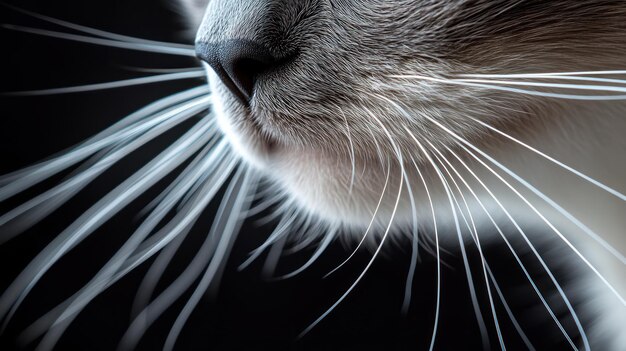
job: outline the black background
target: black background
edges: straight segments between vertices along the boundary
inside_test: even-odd
[[[218,294],[203,298],[176,344],[179,350],[293,349],[300,350],[427,350],[432,330],[435,296],[435,259],[424,253],[416,275],[414,302],[407,316],[400,313],[411,250],[390,246],[355,290],[334,312],[305,338],[297,341],[296,336],[340,297],[366,265],[372,252],[363,251],[341,271],[326,280],[321,277],[343,260],[350,251],[336,242],[312,268],[295,278],[285,281],[272,281],[261,274],[262,260],[240,273],[236,268],[250,251],[260,245],[271,230],[271,226],[259,227],[251,221],[245,225],[231,257]],[[43,97],[1,97],[0,152],[0,173],[4,174],[50,156],[98,132],[127,114],[161,97],[203,83],[197,80],[158,84],[104,91]],[[67,86],[131,78],[147,75],[133,68],[163,68],[192,67],[199,64],[192,59],[98,47],[0,29],[2,40],[1,92]],[[0,350],[29,349],[37,344],[19,344],[16,337],[30,323],[82,286],[124,241],[137,224],[136,213],[167,183],[167,179],[99,230],[53,268],[24,303],[4,334],[0,335]],[[114,32],[151,39],[191,43],[184,21],[171,4],[152,0],[60,1],[11,1],[27,9],[65,20]],[[102,176],[54,214],[19,237],[0,247],[1,287],[6,287],[39,250],[83,211],[181,134],[184,126],[141,149]],[[58,345],[58,350],[114,350],[131,320],[130,303],[147,267],[142,266],[93,302],[69,329]],[[437,345],[437,350],[472,350],[481,348],[462,266],[457,258],[446,254],[446,261],[451,268],[444,268],[441,324]],[[213,204],[166,273],[158,289],[162,289],[179,274],[202,241],[215,208]],[[190,291],[148,331],[138,349],[158,350]],[[523,279],[509,274],[505,269],[513,260],[493,249],[491,257],[504,282],[509,281],[513,297],[523,295],[513,287],[523,284]],[[47,24],[0,6],[0,22],[55,29]],[[278,268],[279,273],[286,273],[306,261],[313,248],[284,258]],[[499,312],[509,349],[523,349],[500,305]],[[58,178],[1,205],[4,211],[62,178]],[[550,338],[534,337],[537,345],[557,349],[564,345]],[[537,333],[546,325],[527,318],[529,334]],[[521,303],[515,310],[522,317],[528,304]],[[492,346],[498,345],[492,330]],[[486,307],[483,312],[489,321]]]

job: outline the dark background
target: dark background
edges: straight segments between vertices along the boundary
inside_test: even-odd
[[[407,316],[400,313],[411,250],[390,246],[355,290],[334,312],[305,338],[298,341],[295,337],[337,300],[357,277],[372,253],[363,251],[341,271],[326,280],[321,277],[348,256],[349,250],[337,242],[308,270],[298,277],[285,281],[272,281],[261,274],[263,259],[240,273],[236,268],[268,235],[272,226],[259,227],[249,220],[244,227],[230,259],[218,295],[204,297],[178,340],[177,350],[291,349],[302,350],[424,350],[429,345],[434,315],[435,291],[435,260],[423,251],[414,286],[414,302]],[[159,98],[202,83],[197,80],[157,84],[104,91],[42,97],[0,97],[0,174],[5,174],[46,158],[98,132],[127,114]],[[172,68],[197,66],[196,60],[100,47],[0,29],[2,47],[1,92],[68,86],[146,76],[134,68]],[[82,286],[124,241],[137,224],[136,213],[168,183],[166,179],[103,227],[54,267],[34,290],[0,338],[0,350],[30,349],[37,345],[17,343],[18,334],[37,318]],[[118,33],[163,41],[192,42],[184,21],[171,4],[155,0],[59,1],[9,1],[24,8],[61,19]],[[66,205],[16,239],[0,246],[0,289],[7,286],[36,253],[86,209],[177,137],[184,130],[183,126],[141,149],[100,177]],[[58,350],[114,350],[131,320],[130,305],[147,266],[142,266],[93,302],[70,327],[58,345]],[[447,267],[443,272],[441,325],[436,350],[472,350],[481,348],[461,262],[452,255],[445,255]],[[162,291],[184,268],[209,229],[201,223],[195,229],[166,273],[159,286]],[[159,349],[191,290],[148,331],[138,349],[144,350]],[[505,269],[514,265],[512,260],[495,247],[489,255],[512,299],[528,294],[518,288],[524,281],[516,269],[512,275]],[[528,298],[514,307],[538,346],[555,350],[564,346],[563,341],[538,336],[553,327],[528,316]],[[0,22],[54,29],[58,28],[0,6]],[[524,349],[500,305],[498,311],[509,349]],[[284,258],[278,266],[278,273],[287,273],[305,261],[312,252],[313,248]],[[4,211],[60,180],[63,175],[1,205]],[[485,319],[489,322],[486,295],[480,293]],[[216,203],[203,214],[209,224]],[[491,329],[492,345],[497,346],[495,334]],[[475,250],[470,250],[476,267]]]

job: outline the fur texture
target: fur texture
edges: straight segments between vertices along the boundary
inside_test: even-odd
[[[626,188],[625,145],[622,135],[626,130],[624,102],[579,101],[505,91],[478,85],[451,84],[449,78],[461,75],[594,71],[622,67],[626,50],[626,3],[600,0],[580,1],[377,1],[237,1],[213,0],[206,3],[207,10],[195,41],[202,44],[242,39],[258,42],[285,63],[259,77],[249,108],[240,104],[209,69],[209,78],[220,125],[241,155],[276,181],[303,211],[322,218],[326,222],[349,227],[359,235],[372,218],[383,229],[393,216],[396,228],[409,225],[412,220],[425,226],[430,217],[424,183],[430,188],[439,219],[452,223],[454,215],[432,160],[445,158],[478,193],[475,201],[469,191],[459,188],[475,210],[483,203],[501,220],[507,221],[496,203],[462,166],[466,162],[517,219],[530,222],[539,220],[520,197],[476,161],[454,135],[480,148],[540,189],[562,207],[601,233],[603,237],[624,253],[624,203],[595,189],[580,190],[579,180],[484,126],[488,124],[622,191]],[[595,244],[587,244],[579,228],[527,190],[519,190],[568,240],[579,241],[585,252],[623,294],[626,290],[623,265],[604,258]],[[588,297],[601,301],[593,312],[598,314],[599,334],[612,330],[607,341],[615,351],[626,344],[621,327],[626,321],[626,309],[614,298],[595,292]],[[404,177],[410,185],[394,214],[395,193],[384,193],[385,186],[396,190]],[[539,91],[559,94],[557,87],[547,86]],[[476,221],[487,221],[485,215],[477,215]],[[600,205],[588,211],[590,202]],[[422,172],[426,183],[419,181]]]
[[[155,101],[67,152],[28,168],[0,177],[0,203],[66,171],[71,174],[49,189],[0,216],[1,243],[48,216],[114,164],[156,138],[188,121],[187,132],[86,210],[42,250],[0,296],[0,319],[5,327],[36,285],[64,256],[171,173],[178,175],[145,209],[137,226],[115,253],[81,289],[39,319],[26,333],[31,340],[40,338],[38,350],[52,350],[69,326],[96,297],[148,260],[157,255],[135,301],[133,319],[119,347],[132,350],[152,324],[193,286],[193,290],[166,338],[164,350],[172,350],[187,320],[206,292],[218,284],[245,217],[270,211],[278,223],[272,235],[238,267],[242,269],[268,251],[264,272],[272,276],[282,253],[317,245],[310,258],[284,279],[309,269],[338,236],[374,249],[364,268],[341,297],[301,333],[307,334],[338,306],[359,283],[390,240],[412,250],[403,308],[409,310],[413,277],[420,282],[418,253],[430,252],[436,267],[436,302],[430,349],[440,346],[437,331],[442,292],[441,275],[446,249],[457,258],[466,291],[452,291],[466,307],[473,309],[480,345],[507,348],[498,320],[504,306],[518,339],[531,349],[523,327],[539,331],[541,344],[554,335],[531,323],[518,326],[503,297],[495,298],[499,280],[510,293],[521,280],[540,312],[532,314],[539,325],[552,325],[558,343],[574,349],[622,350],[626,344],[626,273],[626,236],[626,161],[626,83],[624,67],[626,47],[626,2],[597,0],[591,1],[377,0],[189,0],[179,3],[197,32],[195,46],[135,38],[79,25],[10,7],[61,29],[57,31],[8,25],[4,28],[103,46],[205,59],[216,65],[207,49],[236,39],[252,42],[268,51],[278,62],[256,76],[249,101],[241,101],[207,64],[208,83]],[[151,299],[164,270],[196,223],[206,227],[202,214],[217,196],[222,198],[210,229],[192,261],[166,289]],[[15,96],[80,92],[156,82],[204,77],[204,70],[192,67],[149,77],[75,87],[10,93]],[[507,292],[514,310],[525,310],[528,300]],[[502,273],[497,262],[510,262],[517,276]]]

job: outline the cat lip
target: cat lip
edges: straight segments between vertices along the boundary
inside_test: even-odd
[[[264,158],[268,158],[278,150],[279,143],[276,139],[270,136],[265,135],[259,130],[254,127],[255,131],[254,135],[249,137],[254,145],[256,145],[259,152],[263,154]]]
[[[245,149],[256,157],[255,158],[262,161],[262,163],[267,164],[273,156],[277,154],[281,148],[281,142],[275,137],[265,132],[261,124],[254,116],[253,112],[247,109],[242,113],[242,129],[238,128],[240,130],[237,133]]]
[[[268,134],[259,118],[255,114],[250,105],[244,104],[227,90],[222,85],[221,80],[213,81],[212,77],[208,80],[215,82],[216,94],[223,103],[219,103],[223,125],[224,128],[234,133],[233,137],[239,140],[238,144],[243,147],[240,151],[251,156],[257,161],[267,164],[272,156],[276,154],[281,148],[281,142],[274,136]],[[230,106],[225,109],[224,106]]]

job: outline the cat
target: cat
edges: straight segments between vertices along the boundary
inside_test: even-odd
[[[529,145],[590,175],[605,169],[604,181],[620,190],[626,187],[624,103],[576,100],[577,90],[568,90],[564,99],[526,94],[527,87],[543,87],[547,92],[587,84],[585,79],[559,81],[563,76],[524,76],[523,73],[599,71],[622,64],[626,50],[626,5],[603,1],[481,1],[342,1],[303,1],[238,2],[210,1],[195,42],[200,59],[206,60],[219,123],[240,154],[275,180],[299,207],[335,225],[348,227],[358,236],[367,228],[373,215],[385,235],[411,223],[429,223],[428,199],[432,201],[441,223],[454,223],[453,200],[438,183],[440,177],[459,175],[475,190],[469,190],[459,180],[459,203],[468,201],[472,213],[484,206],[500,221],[507,221],[500,206],[524,222],[542,220],[554,226],[555,234],[572,236],[582,228],[563,217],[565,210],[592,228],[601,228],[605,239],[624,251],[624,198],[603,195],[595,189],[581,190],[577,182],[563,179],[563,173],[520,145]],[[527,190],[512,190],[480,163],[482,153],[504,164],[500,170],[513,173],[546,192],[550,201],[521,199],[534,196]],[[623,264],[599,251],[596,258],[621,292],[625,287]],[[617,301],[600,320],[612,313],[624,315],[624,306]],[[616,327],[619,340],[612,347],[617,350],[625,345],[623,327]],[[483,212],[474,221],[489,221]],[[452,194],[458,185],[447,181]],[[392,222],[395,228],[385,231],[385,224]],[[590,203],[598,204],[594,212],[589,210]],[[524,89],[518,93],[504,88]],[[486,189],[498,195],[496,201]]]
[[[573,349],[622,350],[626,344],[626,295],[625,253],[626,149],[626,98],[623,65],[626,49],[626,3],[611,1],[483,1],[479,0],[381,1],[270,0],[266,1],[191,0],[180,3],[196,35],[194,52],[204,65],[211,93],[210,98],[198,92],[187,97],[185,109],[195,113],[210,105],[214,118],[193,128],[178,152],[202,153],[197,164],[186,173],[193,181],[180,183],[194,200],[183,201],[183,216],[169,228],[174,234],[149,247],[150,225],[121,256],[71,304],[78,310],[100,292],[100,285],[114,281],[117,273],[133,266],[131,253],[155,253],[185,231],[178,228],[210,199],[233,171],[225,202],[235,214],[247,211],[246,196],[262,176],[268,183],[269,196],[281,217],[278,228],[244,266],[271,247],[278,249],[291,234],[306,244],[318,241],[318,248],[303,269],[309,267],[338,236],[353,241],[352,247],[371,246],[372,257],[347,291],[301,334],[307,335],[355,289],[388,242],[397,240],[412,248],[424,244],[437,260],[437,283],[441,278],[441,247],[459,246],[476,316],[484,344],[488,344],[487,320],[492,319],[499,343],[490,347],[505,349],[494,304],[497,293],[491,266],[482,251],[494,245],[516,258],[539,304]],[[240,224],[226,217],[213,228],[227,233],[213,243],[205,286],[218,274]],[[572,295],[565,292],[544,259],[548,256],[563,256],[565,271],[577,272]],[[539,265],[538,271],[528,273],[515,252],[520,244]],[[21,283],[5,294],[3,316],[28,285]],[[66,232],[69,238],[102,212],[93,211]],[[533,284],[537,273],[550,279],[549,294]],[[181,200],[164,194],[155,212],[172,210],[166,205]],[[471,270],[466,246],[478,251],[478,265]],[[437,346],[438,297],[430,350]],[[59,334],[53,327],[42,344],[53,346]],[[47,269],[45,263],[26,275],[28,282]],[[480,285],[488,297],[488,307],[474,295]],[[121,190],[103,202],[103,207],[125,196]],[[571,325],[562,325],[561,313],[571,316]],[[165,348],[172,348],[177,337],[174,331]],[[67,240],[50,250],[66,251]],[[18,176],[3,184],[15,188]],[[139,179],[127,187],[143,189]],[[190,300],[193,307],[206,287]],[[564,246],[556,255],[546,248]],[[185,317],[173,328],[179,332]],[[213,135],[225,136],[212,144]]]

